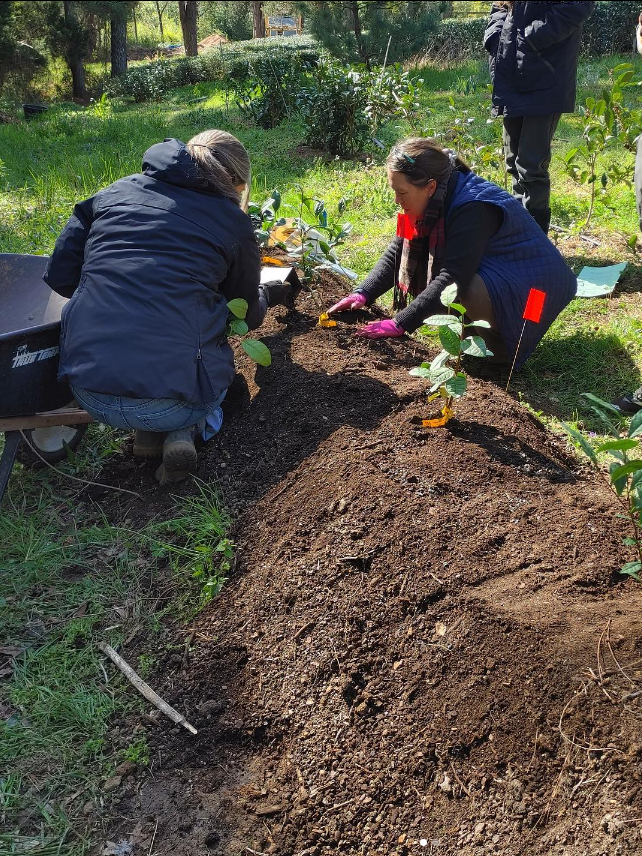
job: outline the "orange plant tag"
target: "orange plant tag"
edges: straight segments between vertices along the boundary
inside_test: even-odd
[[[286,264],[282,261],[273,257],[265,256],[262,260],[263,262],[277,266],[282,267]]]
[[[431,428],[442,427],[446,425],[454,415],[454,410],[446,405],[442,410],[442,417],[422,420],[422,427],[427,427]]]
[[[328,313],[324,312],[319,317],[318,326],[326,328],[336,327],[338,323],[334,320],[330,319]]]

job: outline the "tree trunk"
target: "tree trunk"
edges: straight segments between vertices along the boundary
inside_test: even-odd
[[[198,3],[193,0],[179,0],[179,13],[186,56],[197,56],[198,52],[197,35],[197,23]]]
[[[159,0],[155,0],[157,1],[155,2],[159,23],[160,35],[160,39],[161,43],[164,43],[163,15],[163,11],[161,9]]]
[[[65,57],[72,76],[73,99],[85,101],[87,97],[84,68],[82,59],[78,52],[78,46],[74,44],[68,44]],[[64,0],[63,6],[65,21],[69,24],[77,24],[76,14],[72,0]]]
[[[256,2],[253,0],[252,4],[253,26],[253,38],[264,38],[266,34],[265,27],[265,20],[262,7],[262,2]]]
[[[111,18],[111,78],[121,76],[127,72],[127,22],[126,18],[121,16]]]
[[[370,61],[369,56],[366,55],[363,43],[361,22],[359,13],[358,2],[349,2],[349,9],[352,22],[352,27],[355,35],[355,39],[359,55],[369,70],[370,70]]]

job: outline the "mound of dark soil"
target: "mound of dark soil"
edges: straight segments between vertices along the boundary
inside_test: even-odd
[[[633,582],[622,583],[616,571],[627,558],[621,540],[625,525],[607,488],[595,475],[580,468],[558,440],[496,385],[476,378],[447,428],[424,430],[420,419],[430,414],[423,384],[406,373],[427,354],[412,341],[364,342],[351,337],[358,314],[327,330],[315,326],[318,313],[340,290],[330,282],[321,294],[305,296],[298,311],[273,315],[262,331],[274,357],[270,369],[257,369],[240,356],[241,377],[229,395],[224,432],[202,454],[200,477],[219,482],[236,516],[237,566],[231,581],[193,628],[198,645],[188,670],[168,659],[153,683],[200,730],[196,738],[163,723],[149,727],[153,769],[121,803],[121,834],[135,827],[138,852],[152,852],[177,856],[254,853],[305,856],[332,854],[558,854],[568,856],[639,853],[642,846],[642,698],[633,696],[641,683],[642,592]]]

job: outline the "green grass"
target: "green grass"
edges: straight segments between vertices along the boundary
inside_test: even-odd
[[[91,836],[81,807],[97,795],[103,779],[123,757],[144,764],[148,753],[140,734],[116,751],[107,740],[110,718],[141,704],[107,663],[103,674],[94,644],[99,638],[118,643],[137,627],[155,638],[154,650],[143,650],[136,665],[145,674],[153,673],[168,621],[188,618],[216,593],[231,566],[232,546],[227,538],[229,523],[215,494],[205,487],[193,498],[179,502],[166,520],[153,522],[138,533],[128,520],[107,520],[96,506],[85,504],[79,486],[44,471],[16,471],[0,519],[0,644],[20,649],[13,675],[0,678],[0,770],[0,819],[0,852],[78,856],[88,851]],[[283,191],[284,214],[297,215],[295,186],[324,199],[331,213],[342,196],[349,200],[345,216],[355,227],[341,253],[342,262],[364,276],[393,235],[396,209],[380,162],[331,160],[302,147],[303,131],[295,118],[268,132],[251,127],[214,86],[201,84],[172,92],[162,103],[138,105],[97,103],[86,109],[62,103],[34,122],[0,126],[0,252],[49,253],[75,204],[121,176],[138,171],[144,149],[168,135],[185,139],[208,127],[221,127],[237,135],[249,149],[253,165],[252,197],[262,199],[275,187]],[[513,380],[513,391],[555,428],[560,420],[580,423],[588,430],[599,430],[579,401],[587,390],[607,399],[639,385],[642,368],[642,271],[639,258],[625,243],[638,230],[633,193],[628,186],[613,188],[598,198],[591,233],[598,247],[577,235],[588,206],[588,192],[565,176],[562,157],[578,141],[582,123],[576,115],[563,117],[554,143],[552,169],[554,222],[563,229],[554,238],[576,272],[586,263],[630,262],[629,271],[612,300],[576,300],[562,313],[522,372]],[[452,67],[422,69],[422,108],[412,122],[392,122],[379,131],[386,144],[408,133],[434,133],[462,146],[470,158],[478,142],[499,146],[500,126],[488,121],[490,101],[485,63],[472,61]],[[120,434],[94,427],[78,458],[60,469],[95,479],[106,456],[122,454]],[[606,58],[580,66],[579,101],[602,85],[619,58]],[[607,155],[633,168],[633,156],[616,149]],[[503,183],[503,170],[495,167],[486,176]],[[454,120],[473,118],[464,134]],[[162,611],[154,608],[159,587],[163,589]]]
[[[195,496],[179,501],[168,521],[150,523],[138,531],[126,523],[110,524],[97,506],[80,504],[77,487],[62,478],[24,471],[13,478],[0,521],[0,643],[12,657],[13,673],[0,681],[0,852],[85,854],[91,845],[84,805],[99,802],[101,783],[123,759],[145,766],[150,757],[144,736],[133,734],[129,743],[117,748],[107,739],[111,718],[145,709],[141,699],[107,661],[103,666],[95,642],[104,640],[117,647],[126,638],[154,639],[154,652],[141,654],[135,665],[148,678],[156,666],[158,652],[172,645],[171,627],[188,619],[216,593],[230,567],[233,546],[227,537],[229,522],[213,489],[203,486]],[[73,467],[70,463],[60,469],[86,477],[97,467],[81,456]],[[99,436],[89,449],[105,443]]]

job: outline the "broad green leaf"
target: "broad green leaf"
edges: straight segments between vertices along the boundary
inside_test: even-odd
[[[234,319],[230,324],[230,328],[232,333],[236,335],[243,336],[247,334],[249,330],[247,323],[241,319]]]
[[[443,290],[440,296],[441,303],[445,306],[450,306],[451,303],[454,302],[457,296],[457,285],[453,283],[445,288]]]
[[[623,451],[627,451],[634,448],[638,445],[637,441],[629,439],[617,440],[607,441],[598,446],[595,451],[598,453],[605,451],[616,450]]]
[[[462,348],[460,337],[450,326],[441,326],[439,329],[439,336],[442,346],[451,355],[456,356],[461,352]]]
[[[454,370],[447,366],[445,366],[434,372],[431,372],[431,380],[434,390],[443,384],[455,376]]]
[[[621,412],[611,404],[590,393],[583,393],[581,397],[586,399],[592,402],[603,410],[613,414],[619,418],[623,418]]]
[[[449,309],[450,308],[456,311],[462,315],[466,314],[466,309],[462,304],[454,302],[449,305]]]
[[[626,564],[622,567],[620,573],[626,575],[630,576],[637,580],[640,579],[638,575],[642,569],[642,562],[638,561],[634,561]]]
[[[622,465],[616,462],[612,462],[609,467],[609,471],[612,484],[618,496],[622,494],[628,481],[628,475],[622,475],[615,477],[615,472],[620,469]]]
[[[636,460],[620,466],[613,470],[611,474],[611,479],[614,481],[621,478],[623,476],[627,476],[642,470],[642,460]]]
[[[485,342],[480,336],[472,336],[464,339],[462,343],[462,349],[465,354],[469,356],[482,357],[492,356],[492,352],[488,350]]]
[[[273,208],[274,212],[278,211],[281,204],[281,193],[277,190],[273,190],[271,196],[272,201],[273,199]]]
[[[432,372],[434,372],[441,368],[445,366],[448,360],[451,356],[447,350],[443,350],[433,359],[429,366]],[[422,364],[422,366],[426,364]]]
[[[586,438],[581,433],[564,422],[561,422],[562,426],[572,439],[576,441],[581,447],[584,452],[594,464],[597,464],[597,457],[593,448]]]
[[[250,358],[260,365],[266,367],[270,365],[272,360],[270,351],[264,343],[258,340],[252,339],[244,339],[241,343],[243,348]]]
[[[637,542],[634,538],[628,537],[624,538],[623,537],[622,543],[626,546],[637,546]]]
[[[248,309],[248,304],[246,300],[240,298],[236,298],[228,302],[228,309],[236,318],[245,319]]]
[[[461,334],[461,330],[462,326],[461,323],[457,317],[453,315],[437,314],[425,319],[423,323],[430,326],[443,326],[445,325],[451,327],[456,330]]]
[[[491,325],[486,320],[480,319],[481,320],[474,321],[470,324],[465,325],[467,326],[472,326],[485,329],[490,329]]]
[[[415,377],[419,377],[427,379],[431,379],[431,372],[429,368],[421,367],[415,367],[409,370],[409,374]]]
[[[456,376],[450,379],[445,383],[445,387],[448,394],[457,398],[461,397],[466,393],[467,385],[467,379],[466,375],[462,373],[458,373]]]
[[[631,438],[636,437],[642,434],[642,409],[632,417],[628,432],[628,437]]]

